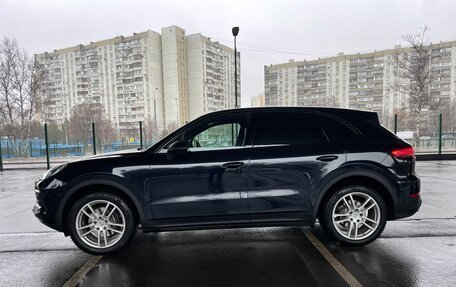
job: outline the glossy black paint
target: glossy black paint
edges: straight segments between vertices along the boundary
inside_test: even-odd
[[[319,208],[331,188],[348,181],[359,181],[375,184],[389,205],[389,220],[409,216],[417,211],[421,203],[419,192],[419,180],[414,172],[414,159],[396,159],[391,154],[392,149],[410,146],[381,127],[375,113],[329,108],[253,108],[222,111],[206,115],[184,126],[146,150],[138,150],[98,155],[70,162],[62,168],[54,169],[36,181],[35,187],[37,198],[34,213],[42,222],[55,229],[66,233],[67,213],[71,205],[78,197],[95,189],[118,193],[125,197],[137,214],[138,220],[144,230],[148,231],[249,226],[289,225],[294,224],[312,225],[317,217]],[[303,145],[254,145],[255,115],[261,113],[273,117],[279,112],[304,113],[319,119],[323,117],[340,122],[354,134],[348,139],[341,140],[323,123],[320,128],[325,137],[323,143]],[[194,150],[172,153],[165,150],[171,143],[181,140],[207,123],[236,118],[242,118],[244,140],[237,146],[212,150]]]
[[[202,223],[223,223],[227,221],[241,223],[249,220],[249,213],[247,197],[248,169],[248,162],[249,148],[239,147],[231,149],[212,151],[190,152],[184,157],[179,159],[168,159],[165,153],[157,153],[151,166],[151,185],[148,191],[149,199],[147,203],[148,207],[153,212],[153,221],[151,225],[157,227],[195,224]],[[238,167],[222,166],[228,163],[239,163]]]

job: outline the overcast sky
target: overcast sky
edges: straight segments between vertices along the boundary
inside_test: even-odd
[[[343,0],[339,1],[307,0],[292,1],[282,0],[199,1],[183,0],[149,1],[130,0],[126,1],[114,0],[81,0],[77,1],[61,0],[0,0],[0,38],[5,36],[18,39],[19,45],[32,54],[96,41],[120,35],[126,36],[149,29],[159,32],[162,27],[176,25],[185,29],[188,34],[199,33],[232,47],[231,27],[239,26],[238,48],[241,53],[242,106],[250,105],[249,97],[263,92],[263,73],[264,65],[286,62],[290,59],[302,60],[334,55],[339,52],[352,53],[386,49],[402,43],[401,35],[414,32],[416,28],[425,24],[430,26],[429,39],[434,42],[456,40],[456,0]]]

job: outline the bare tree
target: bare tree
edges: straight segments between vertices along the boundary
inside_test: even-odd
[[[411,129],[410,119],[409,114],[404,108],[398,107],[394,109],[394,114],[398,115],[397,116],[397,127],[398,131],[407,131]]]
[[[97,137],[106,142],[112,141],[114,137],[114,130],[111,121],[105,118],[102,105],[98,103],[83,103],[73,107],[71,115],[68,124],[68,129],[70,140],[75,141],[80,141],[87,144],[88,139],[92,137],[92,123],[96,124]]]
[[[147,141],[154,142],[158,141],[159,135],[159,131],[157,127],[156,126],[154,119],[151,119],[153,118],[149,116],[149,117],[145,119],[144,124],[144,137],[146,140]]]
[[[96,123],[97,136],[102,140],[102,143],[113,143],[116,139],[116,135],[115,130],[113,126],[113,124],[111,120],[105,117],[102,117],[99,122]]]
[[[448,105],[441,109],[442,116],[442,120],[443,132],[447,132],[453,134],[456,132],[456,101],[451,101]]]
[[[30,137],[32,127],[36,110],[35,106],[42,94],[42,76],[41,69],[35,64],[33,58],[28,55],[26,51],[20,49],[15,39],[4,38],[0,43],[0,126],[3,126],[3,131],[14,144],[19,140],[26,139]]]
[[[161,130],[159,134],[159,138],[161,139],[165,137],[177,129],[178,127],[176,122],[173,122],[169,123]]]
[[[431,76],[432,69],[430,65],[430,52],[431,48],[429,43],[426,38],[428,27],[427,26],[419,28],[415,34],[409,34],[402,37],[411,47],[400,53],[394,55],[395,74],[396,79],[391,88],[406,95],[408,99],[408,107],[411,113],[414,114],[416,122],[415,129],[415,136],[418,147],[419,142],[422,119],[423,114],[426,109],[431,109],[431,97],[429,87],[432,79]]]

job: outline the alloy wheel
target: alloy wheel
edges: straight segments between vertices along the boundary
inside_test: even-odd
[[[79,211],[76,217],[76,230],[79,237],[82,241],[91,247],[101,249],[110,247],[116,244],[122,237],[125,232],[126,226],[126,222],[124,214],[118,206],[111,202],[106,200],[94,200],[84,205]]]
[[[380,223],[381,217],[381,213],[379,205],[374,198],[365,193],[359,192],[352,192],[345,195],[338,200],[335,205],[332,212],[332,222],[337,232],[344,237],[351,240],[361,240],[366,238],[376,231]]]

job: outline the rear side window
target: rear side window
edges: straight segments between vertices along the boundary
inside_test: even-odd
[[[332,142],[341,142],[350,141],[356,139],[358,135],[352,128],[348,126],[344,123],[337,119],[332,118],[327,116],[319,115],[318,118],[324,129],[327,134]]]
[[[259,113],[253,115],[253,120],[255,127],[253,143],[255,145],[269,145],[280,144],[301,145],[327,143],[327,139],[314,115],[305,113],[281,112],[271,112],[269,113]]]

